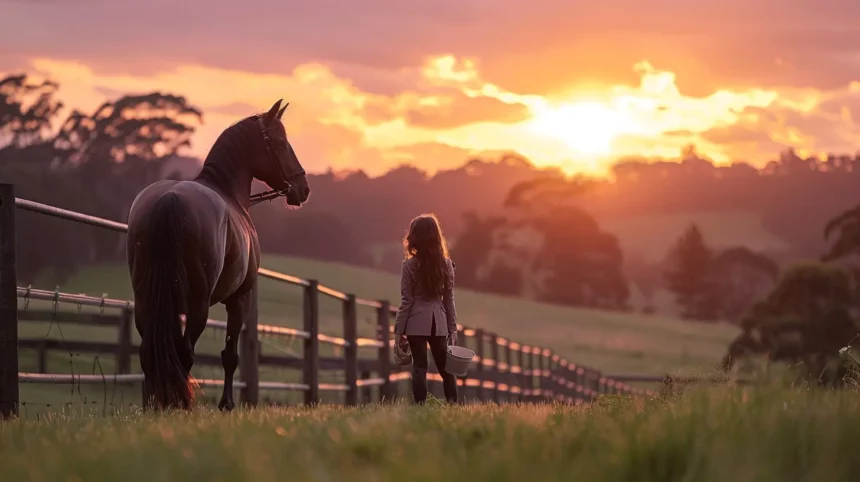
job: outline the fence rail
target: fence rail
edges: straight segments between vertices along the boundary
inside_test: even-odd
[[[21,209],[118,232],[128,232],[125,224],[14,197],[14,186],[0,183],[0,418],[17,415],[19,402],[18,383],[115,383],[119,384],[140,383],[144,375],[131,373],[132,354],[138,350],[132,339],[134,301],[91,296],[17,286],[15,255],[15,209]],[[270,280],[303,287],[303,325],[301,329],[259,324],[246,325],[240,334],[239,380],[233,386],[241,391],[242,403],[257,405],[260,390],[298,391],[304,393],[304,404],[320,403],[320,392],[343,392],[345,405],[359,404],[359,391],[377,387],[380,401],[394,399],[394,384],[412,378],[408,371],[395,371],[391,359],[393,327],[391,321],[398,309],[385,300],[370,300],[323,285],[317,282],[260,267],[257,274]],[[651,392],[629,386],[620,379],[602,375],[600,371],[574,364],[548,349],[522,344],[482,329],[458,326],[459,340],[476,351],[474,368],[469,377],[457,379],[466,400],[489,401],[558,401],[568,403],[588,402],[603,394],[643,395]],[[68,323],[113,326],[117,328],[117,344],[92,342],[61,342],[49,339],[18,339],[18,322],[45,320],[46,314],[17,309],[18,299],[53,302],[50,317]],[[81,352],[115,355],[117,373],[109,375],[52,374],[47,372],[46,354],[51,350],[69,349],[70,343]],[[339,300],[343,305],[343,337],[328,335],[319,332],[319,294]],[[295,338],[302,341],[302,357],[262,355],[257,347],[260,335]],[[300,369],[302,382],[259,381],[260,365]],[[357,306],[374,308],[377,314],[375,338],[357,337]],[[38,350],[40,373],[18,373],[18,348]],[[59,312],[60,303],[119,310],[115,315]],[[319,370],[338,370],[344,373],[344,383],[320,383]],[[320,357],[320,343],[343,348],[343,358]],[[220,357],[198,353],[194,364],[220,366]],[[223,387],[222,380],[196,379],[201,387]],[[225,321],[209,319],[207,328],[226,330]],[[359,358],[359,348],[376,351],[374,359]],[[428,374],[428,381],[441,382],[439,372]]]

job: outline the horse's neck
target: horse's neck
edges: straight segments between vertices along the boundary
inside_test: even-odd
[[[237,160],[226,155],[217,156],[210,152],[198,176],[193,180],[201,183],[214,190],[227,200],[233,202],[246,209],[250,209],[250,194],[253,177],[249,171],[243,168]]]

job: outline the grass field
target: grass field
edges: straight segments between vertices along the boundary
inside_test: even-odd
[[[68,416],[0,424],[0,463],[5,481],[182,481],[191,480],[256,481],[461,481],[548,481],[715,482],[854,481],[860,471],[860,401],[856,393],[768,389],[738,389],[718,388],[689,393],[674,401],[652,400],[632,401],[609,396],[591,408],[552,406],[371,406],[355,409],[331,407],[309,410],[300,408],[262,409],[225,415],[205,410],[189,415],[148,416],[136,414],[106,418]]]
[[[668,372],[711,366],[718,363],[728,343],[736,335],[736,328],[725,325],[692,324],[666,317],[577,309],[461,290],[457,290],[456,297],[459,321],[467,326],[484,328],[521,342],[550,348],[574,362],[599,369],[605,373],[646,374],[662,375]],[[338,264],[295,258],[265,256],[263,265],[269,268],[307,278],[314,278],[331,287],[372,299],[388,299],[395,303],[399,300],[399,277],[385,273]],[[261,323],[301,328],[301,288],[263,279],[261,283],[260,300]],[[125,265],[88,267],[59,287],[62,291],[126,299],[132,298]],[[113,405],[139,400],[139,389],[128,390],[100,387],[54,387],[23,385],[21,399],[49,403],[57,399],[74,404],[84,400],[114,400]],[[21,323],[19,336],[37,338],[47,336],[72,340],[116,341],[116,329],[45,323]],[[49,361],[50,372],[114,373],[112,357],[100,359],[95,367],[93,357],[82,354],[54,352]],[[341,306],[339,302],[321,295],[321,329],[324,334],[342,336]],[[301,343],[297,340],[264,338],[263,353],[301,355]],[[198,346],[198,353],[219,353],[223,346],[223,332],[207,330]],[[359,336],[374,336],[376,315],[373,309],[359,307]],[[298,375],[295,371],[273,370],[260,376],[264,380],[295,380]],[[35,371],[34,353],[22,352],[21,371]],[[222,378],[220,369],[194,368],[197,377]],[[220,306],[213,309],[210,318],[225,319],[224,310]],[[340,382],[340,373],[328,373],[323,381]],[[35,287],[53,289],[53,285],[46,281]],[[63,310],[76,310],[73,306],[63,305]],[[138,364],[135,358],[132,368],[137,372]],[[362,355],[372,357],[373,353],[366,351]],[[327,347],[329,355],[338,355]],[[41,305],[31,302],[31,309]]]

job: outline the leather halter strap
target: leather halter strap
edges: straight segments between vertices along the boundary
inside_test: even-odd
[[[260,128],[267,154],[270,160],[274,165],[280,175],[285,187],[281,189],[274,189],[255,194],[250,197],[250,205],[254,205],[263,201],[270,200],[287,195],[292,186],[290,181],[307,174],[302,168],[292,173],[286,173],[274,152],[272,148],[270,138],[268,133],[270,128],[265,126],[262,116],[256,116],[257,123]]]

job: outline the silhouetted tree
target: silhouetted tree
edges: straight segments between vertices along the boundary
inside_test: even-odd
[[[618,309],[624,308],[629,297],[629,287],[622,270],[623,255],[614,235],[601,231],[595,219],[583,210],[570,207],[560,207],[544,216],[536,218],[533,223],[544,236],[544,242],[535,260],[535,272],[541,275],[542,282],[540,296],[543,300],[570,305]]]
[[[56,101],[53,97],[59,85],[49,80],[45,80],[37,83],[31,82],[26,74],[8,75],[0,81],[0,163],[4,160],[3,153],[15,152],[41,142],[45,134],[51,127],[51,123],[62,107],[62,103]]]
[[[532,179],[518,183],[512,187],[505,200],[504,204],[506,208],[537,210],[544,208],[552,208],[567,204],[585,194],[599,182],[595,180],[581,175],[566,180],[560,173],[551,172]]]
[[[838,230],[838,236],[833,245],[831,245],[826,253],[821,257],[823,261],[832,261],[857,253],[860,248],[860,205],[843,212],[829,220],[824,227],[824,236],[827,240]]]
[[[546,174],[515,185],[508,194],[505,203],[510,225],[536,231],[540,236],[539,247],[530,251],[526,249],[517,257],[531,260],[532,281],[536,288],[538,298],[552,302],[573,305],[617,309],[625,308],[629,295],[629,287],[622,270],[623,256],[616,237],[601,230],[596,219],[581,207],[581,197],[599,184],[597,180],[580,175],[569,179],[559,175]]]
[[[720,313],[729,319],[736,320],[748,310],[756,300],[762,298],[774,285],[779,275],[779,267],[773,260],[762,254],[753,251],[748,248],[740,246],[726,249],[719,253],[713,261],[713,274],[719,306]]]
[[[694,223],[685,231],[672,250],[669,259],[670,268],[665,275],[669,290],[675,294],[677,304],[683,309],[681,316],[687,319],[700,320],[714,320],[718,313],[718,303],[715,298],[716,288],[713,276],[713,254],[705,243],[703,236],[698,226]]]
[[[55,133],[51,129],[62,105],[53,99],[57,85],[52,82],[33,83],[23,74],[0,80],[0,137],[3,141],[0,151],[0,178],[15,183],[18,196],[41,202],[112,219],[124,220],[134,196],[146,185],[161,178],[161,164],[187,145],[194,128],[183,121],[184,117],[200,118],[200,112],[187,104],[185,98],[157,93],[137,96],[126,96],[112,102],[106,102],[90,116],[75,110],[59,126]],[[33,282],[40,273],[49,269],[60,279],[74,271],[78,263],[90,263],[122,259],[122,238],[116,234],[30,213],[19,213],[18,239],[28,239],[27,243],[19,243],[19,275],[22,282]],[[57,235],[62,237],[63,243],[56,243]]]
[[[731,345],[723,362],[724,368],[729,369],[740,358],[757,354],[766,356],[771,361],[786,363],[799,369],[804,377],[810,376],[821,383],[840,384],[845,372],[844,368],[838,361],[838,350],[851,342],[856,335],[858,328],[850,310],[858,304],[858,274],[844,267],[814,263],[804,263],[793,266],[785,272],[772,292],[764,299],[756,304],[742,320],[740,325],[743,331]]]
[[[483,289],[486,278],[481,276],[482,270],[486,270],[492,251],[496,248],[494,241],[497,230],[506,224],[505,218],[499,216],[483,218],[472,212],[466,212],[463,217],[464,228],[456,239],[451,249],[451,257],[457,262],[457,285],[478,290]]]

